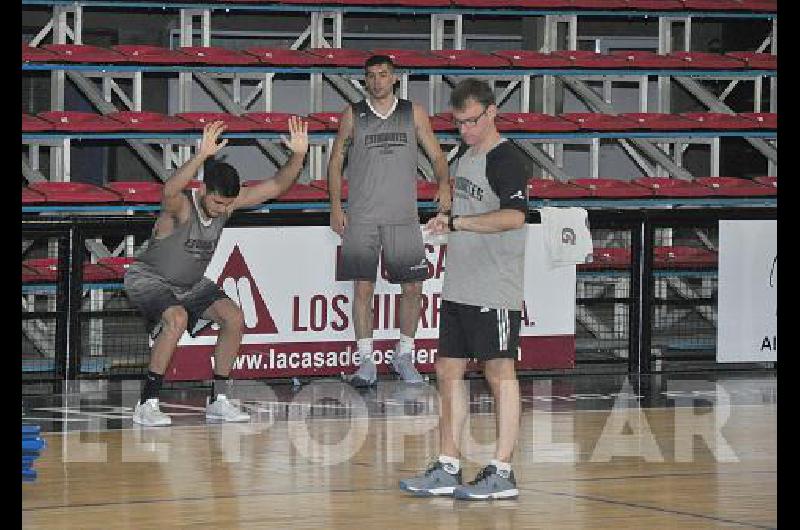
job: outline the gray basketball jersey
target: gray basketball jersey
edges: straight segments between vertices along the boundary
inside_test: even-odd
[[[458,231],[449,233],[442,293],[442,299],[463,304],[498,309],[521,310],[524,296],[524,264],[527,229],[527,225],[520,228],[493,234]],[[527,171],[524,159],[517,149],[508,142],[503,141],[485,154],[474,156],[468,151],[456,161],[452,173],[455,181],[452,211],[453,215],[476,215],[503,209],[516,209],[527,213]]]
[[[177,286],[187,287],[196,284],[202,277],[213,255],[228,217],[224,215],[210,220],[206,225],[200,218],[199,205],[195,200],[195,191],[184,191],[191,204],[189,219],[184,223],[175,227],[171,235],[157,240],[154,229],[147,246],[137,257],[138,261],[147,265],[155,272]]]
[[[364,223],[385,225],[396,224],[418,223],[416,184],[416,175],[418,151],[412,104],[409,100],[398,99],[395,109],[388,118],[383,119],[376,114],[365,99],[352,105],[354,123],[352,144],[349,149],[346,173],[349,187],[347,205],[348,221],[352,223]]]

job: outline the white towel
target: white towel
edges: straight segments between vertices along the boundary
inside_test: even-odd
[[[589,228],[587,211],[582,208],[570,207],[566,208],[548,207],[542,207],[540,211],[544,234],[545,247],[548,255],[550,267],[554,268],[591,262],[593,249],[591,234]]]

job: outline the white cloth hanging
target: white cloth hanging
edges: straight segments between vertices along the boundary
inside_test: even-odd
[[[544,235],[545,248],[548,255],[550,267],[554,268],[591,262],[593,248],[591,234],[589,228],[587,211],[583,208],[571,207],[542,207],[540,212]]]

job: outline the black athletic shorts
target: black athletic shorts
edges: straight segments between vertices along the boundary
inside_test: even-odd
[[[440,305],[439,344],[438,355],[443,357],[458,358],[476,358],[482,360],[498,358],[517,358],[518,352],[521,321],[521,311],[516,311],[468,305],[442,300]]]

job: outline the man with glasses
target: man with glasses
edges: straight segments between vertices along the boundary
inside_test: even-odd
[[[515,371],[522,309],[527,207],[527,162],[522,153],[498,133],[494,121],[497,111],[493,92],[487,83],[476,79],[464,79],[453,89],[450,98],[454,119],[463,141],[453,167],[454,187],[452,215],[442,212],[428,222],[426,228],[434,235],[448,233],[447,261],[443,284],[436,372],[441,400],[439,424],[440,434],[440,455],[422,475],[401,481],[400,488],[416,495],[450,495],[462,499],[490,499],[515,498],[519,495],[510,462],[518,435],[520,415],[520,393]],[[495,400],[498,433],[495,457],[469,484],[461,484],[460,440],[467,415],[468,397],[463,379],[468,357],[483,361],[485,375]]]
[[[369,57],[365,64],[367,98],[344,109],[328,165],[328,178],[331,208],[330,226],[342,239],[341,257],[337,269],[337,281],[354,281],[353,319],[360,364],[358,371],[347,380],[356,387],[369,387],[377,382],[377,371],[373,358],[373,296],[379,257],[382,253],[389,282],[402,284],[399,311],[400,338],[392,358],[392,368],[407,383],[421,383],[423,379],[413,364],[412,353],[421,307],[422,282],[429,274],[419,222],[416,187],[417,177],[418,143],[422,146],[432,163],[437,182],[440,210],[449,212],[451,196],[447,162],[432,130],[427,112],[417,104],[394,96],[394,86],[398,79],[391,59],[383,54]],[[342,205],[342,182],[346,157],[349,189],[346,214]]]

